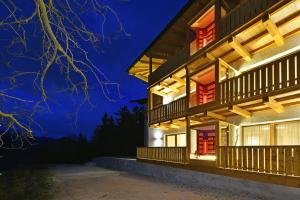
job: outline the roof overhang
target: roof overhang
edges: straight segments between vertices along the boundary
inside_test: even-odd
[[[188,34],[188,28],[186,27],[190,20],[192,20],[197,13],[201,11],[207,4],[210,0],[189,0],[186,4],[167,26],[156,38],[142,53],[127,70],[129,74],[135,76],[143,81],[148,82],[148,78],[150,70],[150,58],[152,58],[152,71],[155,71],[160,65],[164,63],[168,57],[174,55],[185,47]]]

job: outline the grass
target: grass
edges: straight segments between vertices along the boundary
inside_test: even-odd
[[[53,183],[51,175],[45,170],[37,169],[23,169],[18,169],[6,171],[0,171],[0,200],[48,200],[52,199],[52,189]]]

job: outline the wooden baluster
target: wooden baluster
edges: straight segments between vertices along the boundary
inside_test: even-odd
[[[250,92],[249,97],[253,97],[254,95],[254,83],[255,85],[254,75],[255,71],[251,71],[249,74],[249,80],[250,84],[249,82],[250,86],[249,85]]]
[[[244,97],[244,75],[241,75],[239,78],[240,85],[240,89],[239,93],[240,99],[243,99]]]
[[[248,150],[248,170],[253,170],[253,150],[252,152],[253,148],[251,147],[249,147]]]
[[[246,170],[248,169],[247,160],[248,150],[247,152],[247,147],[243,147],[243,169]]]
[[[299,85],[300,83],[300,52],[298,52],[297,55],[297,63],[296,67],[297,71],[297,85]]]
[[[288,59],[289,61],[289,74],[288,72],[289,78],[289,86],[294,86],[295,84],[296,77],[295,70],[295,57],[293,54],[291,57],[290,55]]]
[[[231,31],[231,25],[230,21],[231,23],[230,16],[229,14],[226,19],[226,33],[225,34],[232,32]]]
[[[257,172],[259,171],[259,150],[263,149],[259,147],[253,147],[253,170]]]
[[[230,82],[230,87],[229,92],[230,92],[229,96],[230,96],[229,102],[233,102],[234,91],[233,87],[234,89],[234,79],[230,79],[229,84]]]
[[[225,100],[227,104],[229,101],[229,81],[228,80],[224,81],[226,82],[226,100]]]
[[[237,168],[241,170],[242,168],[242,158],[243,160],[242,155],[242,147],[237,147],[238,159],[238,163]]]
[[[265,150],[265,172],[268,173],[270,172],[271,162],[271,158],[270,160],[271,156],[271,147],[266,147]]]
[[[285,148],[283,147],[278,147],[278,173],[283,175],[285,172],[285,154],[284,152]]]
[[[271,162],[271,164],[272,168],[271,173],[277,174],[277,147],[272,147],[271,150],[271,159],[272,157]]]
[[[280,73],[279,69],[280,59],[279,61],[275,61],[274,64],[274,90],[278,90],[279,89],[281,84],[280,77]]]
[[[221,102],[223,104],[225,104],[226,100],[225,102],[225,93],[226,95],[225,91],[225,87],[226,81],[222,83],[221,84],[222,91],[221,94],[222,92],[221,96],[222,94],[221,99],[222,97]]]
[[[261,87],[260,94],[265,94],[266,92],[266,66],[265,66],[261,68],[261,75],[260,79]]]
[[[294,149],[293,164],[293,174],[296,176],[300,176],[300,146],[295,146]]]
[[[232,169],[233,168],[232,161],[233,163],[232,158],[232,147],[227,147],[227,156],[228,168]]]
[[[293,147],[291,147],[287,146],[286,148],[285,146],[285,171],[286,175],[292,175],[293,173],[292,163],[293,161],[292,153]]]
[[[264,167],[265,159],[265,147],[260,147],[259,150],[259,164],[258,168],[259,172],[263,172],[265,171]]]
[[[259,95],[261,92],[260,83],[261,77],[261,73],[259,68],[255,70],[255,90],[254,88],[255,92],[255,95]]]
[[[221,155],[220,153],[221,158],[220,156],[221,162],[221,166],[222,168],[226,168],[227,164],[226,166],[226,149],[224,147],[220,147]]]
[[[240,92],[238,81],[240,80],[237,78],[238,77],[234,78],[235,84],[233,85],[235,85],[234,89],[235,87],[234,94],[235,98],[234,99],[235,101],[239,100],[239,96],[238,98],[239,94],[239,90]]]
[[[249,86],[248,88],[249,81],[248,83],[249,77],[249,73],[245,73],[244,80],[244,85],[245,89],[244,87],[245,91],[244,89],[245,94],[245,98],[248,98],[249,96]]]
[[[232,147],[233,154],[232,152],[233,156],[233,160],[232,164],[234,169],[235,169],[239,168],[237,167],[238,163],[237,157],[238,153],[237,154],[238,149],[236,147]]]
[[[267,66],[267,70],[268,84],[268,92],[273,91],[273,73],[272,75],[273,71],[273,66],[274,65],[270,64]]]
[[[287,58],[283,58],[282,60],[281,58],[281,88],[286,88],[287,86]]]

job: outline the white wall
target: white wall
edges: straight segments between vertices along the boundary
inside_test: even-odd
[[[176,100],[184,96],[186,96],[186,88],[187,87],[183,86],[179,89],[179,92],[177,93],[171,92],[168,96],[164,97],[163,98],[163,103],[164,105]]]
[[[194,154],[197,149],[197,131],[192,129],[191,132],[191,152],[190,150],[191,154]]]
[[[282,121],[295,119],[299,119],[300,117],[300,105],[297,105],[293,106],[285,107],[285,111],[282,113],[277,113],[274,111],[270,109],[270,110],[261,111],[253,113],[253,115],[249,118],[239,117],[241,116],[229,117],[227,119],[228,123],[244,126],[246,125],[250,125],[266,123],[274,121]]]
[[[186,133],[186,129],[186,127],[183,127],[179,129],[172,129],[166,130],[164,131],[158,128],[149,128],[148,133],[148,147],[164,147],[165,145],[165,135],[171,134],[184,133]],[[181,141],[176,141],[182,145],[184,143],[186,143],[186,141],[184,141],[181,137]],[[185,138],[186,136],[186,134],[185,134]],[[178,137],[177,138],[178,140]]]

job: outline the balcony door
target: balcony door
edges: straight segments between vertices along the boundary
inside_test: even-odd
[[[197,130],[197,154],[200,155],[210,155],[215,154],[215,130]]]
[[[190,107],[193,107],[206,104],[215,101],[215,92],[216,94],[215,87],[215,67],[214,65],[204,69],[197,73],[191,76],[190,81],[190,86],[191,90],[190,97]]]

